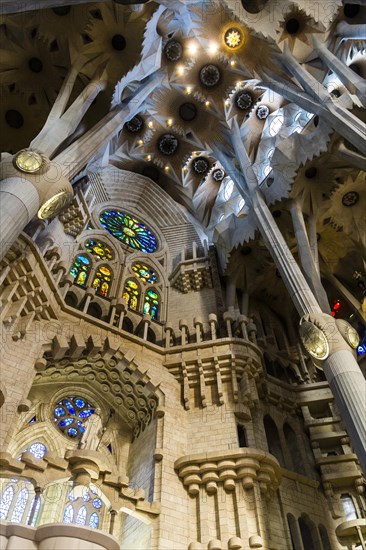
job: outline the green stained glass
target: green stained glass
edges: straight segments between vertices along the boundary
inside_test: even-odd
[[[103,242],[92,239],[90,239],[85,242],[85,248],[93,255],[98,259],[109,260],[113,259],[113,254],[109,247]]]
[[[125,300],[129,308],[134,310],[138,310],[138,305],[140,293],[140,288],[137,282],[132,279],[128,279],[125,284],[124,290],[122,296]]]
[[[147,253],[151,253],[155,251],[157,247],[157,243],[156,238],[150,230],[145,225],[134,218],[119,211],[111,210],[105,210],[100,216],[100,221],[103,227],[117,239],[131,248]]]
[[[109,287],[111,279],[111,273],[110,269],[106,266],[101,266],[97,271],[92,285],[96,290],[96,294],[101,295],[99,296],[105,297],[108,295]]]
[[[143,281],[147,283],[152,284],[156,283],[158,279],[156,274],[152,268],[146,265],[138,263],[137,263],[132,266],[132,270],[135,272],[136,276],[143,280]]]
[[[88,258],[79,254],[74,260],[72,268],[70,269],[70,273],[74,278],[74,283],[75,283],[81,286],[85,286],[85,285],[90,268],[90,262]]]
[[[144,314],[148,314],[150,315],[152,319],[156,320],[158,319],[159,311],[159,294],[151,289],[150,289],[146,292],[143,310]]]

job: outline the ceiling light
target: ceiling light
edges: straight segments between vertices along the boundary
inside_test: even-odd
[[[216,42],[212,42],[209,44],[208,51],[211,55],[212,55],[216,54],[218,50],[218,44]]]
[[[231,27],[225,32],[224,37],[224,41],[226,46],[231,49],[236,49],[240,47],[242,45],[243,41],[243,35],[240,29],[236,27]]]
[[[183,68],[185,67],[181,65],[177,67],[177,72],[179,76],[180,76],[184,75],[185,69]]]
[[[166,123],[168,127],[171,127],[173,124],[173,120],[170,118],[169,118]]]
[[[206,107],[209,107],[210,105],[210,101],[206,101],[205,104]]]
[[[151,161],[151,155],[149,155],[151,154],[147,155],[146,159],[147,161]]]
[[[192,92],[192,88],[191,86],[187,86],[185,90],[186,93],[189,94]]]
[[[153,128],[153,123],[154,122],[150,121],[149,120],[148,125],[149,128]]]
[[[188,51],[190,55],[195,55],[197,52],[197,48],[198,50],[197,44],[193,42],[191,42],[188,46]]]

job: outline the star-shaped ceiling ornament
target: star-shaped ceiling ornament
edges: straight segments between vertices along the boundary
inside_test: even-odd
[[[311,39],[311,35],[315,33],[320,33],[324,31],[324,29],[320,23],[316,23],[316,21],[302,10],[295,8],[285,14],[284,18],[280,23],[280,30],[278,31],[279,35],[277,42],[279,46],[286,40],[292,53],[298,40],[312,49]]]

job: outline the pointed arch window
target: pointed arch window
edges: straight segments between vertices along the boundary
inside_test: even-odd
[[[152,319],[157,320],[159,315],[159,305],[160,299],[159,295],[156,291],[152,289],[148,289],[146,292],[144,302],[143,313],[150,315]]]
[[[99,241],[94,239],[88,239],[84,245],[87,251],[94,256],[99,260],[112,260],[114,256],[113,252],[103,241]]]
[[[91,266],[90,261],[86,256],[82,255],[78,255],[75,259],[71,268],[70,273],[74,278],[74,283],[80,286],[85,286],[90,270]]]
[[[65,507],[63,519],[63,523],[73,523],[74,514],[74,510],[72,504],[69,504]]]
[[[81,525],[85,525],[86,523],[87,511],[85,506],[82,506],[79,510],[77,514],[76,520],[76,524]]]
[[[103,297],[107,297],[109,291],[111,279],[111,269],[107,266],[101,266],[97,271],[92,285],[95,290],[96,288],[96,294]]]
[[[12,514],[10,521],[16,523],[21,523],[28,500],[29,496],[29,492],[27,488],[23,488],[20,492],[17,498]]]
[[[156,284],[154,283],[158,282],[158,277],[154,270],[149,266],[145,264],[140,263],[136,263],[132,265],[132,269],[138,278],[142,279],[145,283],[152,284]]]
[[[97,529],[99,525],[99,518],[98,514],[94,512],[94,513],[91,514],[89,521],[89,527],[94,528],[92,529]]]
[[[0,519],[6,519],[8,515],[14,496],[14,490],[13,486],[8,486],[4,492],[0,503]]]
[[[141,292],[141,288],[137,281],[133,279],[128,279],[125,284],[124,290],[122,296],[125,300],[129,308],[136,311],[139,307],[140,298]]]

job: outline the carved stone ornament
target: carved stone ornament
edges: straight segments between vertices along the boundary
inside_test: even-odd
[[[14,159],[15,166],[23,172],[28,173],[34,173],[41,169],[42,165],[43,165],[44,161],[41,155],[35,151],[28,149],[23,149],[17,153]]]
[[[65,191],[61,191],[46,201],[41,207],[38,212],[38,218],[42,219],[46,219],[51,218],[58,214],[69,202],[72,198],[71,194]]]
[[[316,359],[324,360],[328,357],[329,353],[329,346],[325,335],[315,324],[305,321],[301,323],[299,332],[301,341],[305,349],[310,355]]]

